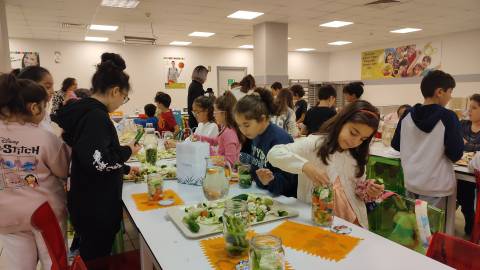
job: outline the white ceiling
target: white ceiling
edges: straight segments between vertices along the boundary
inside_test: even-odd
[[[475,29],[480,29],[480,0],[401,0],[401,3],[390,6],[368,7],[363,5],[374,0],[140,0],[140,4],[134,9],[109,8],[100,6],[101,0],[5,0],[6,4],[9,37],[24,38],[83,41],[85,36],[105,36],[110,38],[110,42],[121,42],[124,35],[134,36],[153,37],[149,23],[153,23],[154,34],[157,39],[157,44],[166,45],[174,40],[191,41],[191,46],[234,48],[244,44],[253,44],[251,36],[244,39],[232,38],[237,35],[252,35],[254,24],[269,21],[289,23],[289,50],[305,47],[315,48],[319,51],[332,51],[388,42],[395,42]],[[62,29],[59,25],[63,22],[89,24],[107,24],[120,26],[116,32],[95,31],[84,29]],[[250,21],[234,20],[225,17],[237,10],[259,11],[266,14]],[[354,21],[353,25],[341,28],[322,28],[318,25],[332,20]],[[423,31],[407,34],[393,34],[388,31],[404,27],[422,28]],[[192,31],[216,32],[214,36],[207,38],[188,37]],[[352,40],[352,44],[339,47],[326,44],[338,40]],[[151,13],[150,19],[146,17],[145,13]]]

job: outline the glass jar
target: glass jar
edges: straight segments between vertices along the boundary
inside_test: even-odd
[[[247,250],[249,245],[248,242],[247,237],[248,219],[247,202],[243,200],[227,200],[225,203],[225,207],[223,215],[223,231],[224,235],[227,254],[232,257],[244,255]]]
[[[271,235],[257,235],[252,238],[250,242],[249,261],[249,270],[283,270],[285,266],[284,256],[285,257],[281,239],[279,237]]]
[[[204,194],[207,200],[216,200],[225,198],[228,193],[229,189],[229,181],[226,177],[224,167],[218,163],[216,159],[210,159],[210,157],[206,157],[206,171],[202,186]]]
[[[148,174],[147,176],[148,196],[149,201],[159,201],[163,199],[163,178],[161,174],[155,173],[153,174]]]
[[[157,136],[155,133],[155,129],[152,127],[146,127],[145,130],[144,145],[146,157],[146,162],[152,165],[155,165],[157,160],[157,156],[158,140]],[[152,125],[149,122],[148,124]]]
[[[320,186],[312,188],[312,220],[313,224],[324,227],[331,227],[333,223],[334,215],[334,193],[333,186],[334,185],[330,184],[326,186]]]
[[[250,169],[251,171],[251,166],[248,164],[243,164],[239,166],[238,166],[239,186],[241,188],[250,188],[252,184],[252,179]]]
[[[388,122],[389,123],[385,123],[383,128],[382,135],[382,142],[385,146],[389,147],[393,138],[395,131],[396,127],[396,123]]]

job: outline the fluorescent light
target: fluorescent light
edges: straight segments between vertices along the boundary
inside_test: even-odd
[[[193,32],[189,34],[189,36],[198,37],[209,37],[215,35],[215,33],[207,32]]]
[[[296,51],[304,52],[315,51],[315,49],[313,48],[298,48],[300,49],[296,49]]]
[[[331,42],[327,44],[329,45],[340,46],[345,45],[353,43],[349,41],[334,41],[336,42]]]
[[[96,37],[86,36],[84,40],[87,41],[93,41],[100,42],[104,42],[109,40],[109,38],[105,37]]]
[[[289,37],[286,39],[290,40],[293,38]]]
[[[136,0],[102,0],[102,1],[101,5],[103,6],[121,8],[135,8],[140,2]]]
[[[342,27],[353,24],[353,22],[341,21],[333,21],[319,25],[322,27],[326,27],[337,28]]]
[[[264,14],[265,13],[259,12],[245,11],[239,10],[227,16],[229,18],[236,19],[251,20],[256,18]]]
[[[248,49],[252,49],[255,47],[252,45],[242,45],[237,48]]]
[[[90,25],[89,29],[92,30],[109,31],[116,31],[118,28],[118,26],[112,25],[99,25],[94,24]]]
[[[182,46],[186,46],[192,43],[193,42],[181,41],[173,41],[169,44],[171,45]]]
[[[394,33],[399,33],[403,34],[404,33],[408,33],[413,32],[420,31],[423,29],[413,28],[404,28],[400,29],[392,30],[389,32]]]

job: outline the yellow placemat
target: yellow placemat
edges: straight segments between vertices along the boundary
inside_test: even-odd
[[[337,262],[345,258],[358,244],[362,239],[346,235],[342,235],[331,232],[321,228],[289,221],[285,221],[270,232],[270,234],[280,237],[282,240],[283,245],[306,253],[326,259],[333,260]]]
[[[200,245],[203,251],[203,252],[212,268],[216,270],[234,270],[236,265],[242,260],[248,260],[248,253],[242,257],[229,257],[225,249],[225,241],[223,235],[207,239],[205,239],[200,241]],[[252,231],[248,231],[247,239],[251,239],[256,233]],[[294,270],[287,261],[285,268],[287,270]]]
[[[163,199],[173,199],[174,203],[170,205],[166,206],[161,206],[163,205],[158,204],[158,202],[152,202],[148,200],[148,194],[146,193],[141,193],[133,194],[131,195],[135,203],[138,210],[141,211],[153,210],[156,209],[169,207],[177,205],[183,205],[184,203],[183,201],[178,195],[175,191],[169,189],[163,191]]]

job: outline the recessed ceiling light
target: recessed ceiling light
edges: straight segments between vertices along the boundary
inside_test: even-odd
[[[327,23],[321,24],[319,25],[322,27],[326,27],[337,28],[353,24],[353,22],[341,21],[332,21]]]
[[[420,31],[423,29],[413,28],[403,28],[401,29],[392,30],[389,32],[394,33],[408,33]]]
[[[296,49],[296,51],[305,52],[313,51],[316,49],[312,48],[298,48],[300,49]]]
[[[169,44],[171,45],[182,46],[186,46],[191,44],[193,42],[181,41],[173,41]]]
[[[104,6],[110,7],[125,8],[135,8],[140,2],[136,0],[102,0],[102,1],[101,5]]]
[[[259,12],[245,11],[239,10],[227,16],[228,18],[237,19],[251,20],[256,18],[264,14],[265,13]]]
[[[248,49],[252,49],[255,47],[252,45],[242,45],[237,48]]]
[[[215,35],[215,33],[207,32],[193,32],[189,34],[189,36],[198,37],[209,37]]]
[[[331,42],[327,44],[329,45],[340,46],[345,45],[353,43],[349,41],[334,41],[336,42]]]
[[[293,38],[289,37],[286,39],[290,40]]]
[[[101,25],[92,24],[89,28],[91,30],[111,31],[116,31],[118,28],[118,26],[112,25]]]
[[[106,37],[98,37],[86,36],[85,39],[85,41],[90,41],[103,42],[108,41],[108,38]]]

